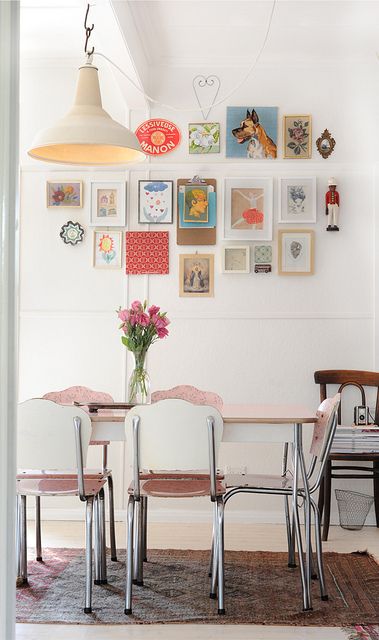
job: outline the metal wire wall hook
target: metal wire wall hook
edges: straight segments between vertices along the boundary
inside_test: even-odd
[[[88,41],[91,35],[91,33],[94,28],[94,24],[93,23],[91,27],[87,26],[87,20],[90,7],[90,5],[88,2],[87,6],[86,15],[85,13],[84,27],[86,34],[86,38],[85,42],[84,51],[87,55],[88,56],[92,56],[94,53],[94,48],[93,46],[91,51],[87,50]]]

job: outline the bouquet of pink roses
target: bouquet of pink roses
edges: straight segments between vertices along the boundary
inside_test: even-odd
[[[150,400],[149,378],[144,366],[147,351],[154,342],[167,336],[168,332],[167,326],[170,322],[165,312],[160,312],[160,307],[153,305],[147,308],[147,302],[134,301],[129,309],[119,309],[118,316],[122,323],[119,328],[123,331],[122,342],[126,347],[130,351],[134,354],[135,360],[135,369],[132,374],[129,383],[129,402],[134,403],[148,403]]]

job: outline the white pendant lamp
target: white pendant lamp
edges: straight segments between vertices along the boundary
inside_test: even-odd
[[[116,165],[140,162],[146,157],[135,134],[130,130],[112,119],[102,106],[98,75],[98,69],[92,65],[93,48],[89,54],[87,50],[88,37],[93,28],[87,28],[85,24],[87,38],[85,49],[89,61],[79,69],[79,74],[74,105],[66,115],[53,126],[43,130],[37,134],[28,153],[32,157],[43,161],[64,164],[89,165]]]

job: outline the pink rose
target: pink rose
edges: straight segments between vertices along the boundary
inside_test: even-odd
[[[161,339],[167,336],[168,334],[168,330],[164,327],[157,329],[157,334],[160,339]]]
[[[130,314],[129,321],[129,322],[132,327],[137,323],[136,316],[135,314]]]
[[[125,309],[124,310],[120,310],[118,313],[118,318],[123,322],[127,322],[129,319],[130,314],[129,310]]]
[[[160,311],[160,307],[156,306],[157,305],[152,305],[148,310],[148,312],[150,316],[151,317],[155,315]]]
[[[139,312],[142,311],[142,304],[140,301],[136,300],[131,305],[131,310],[135,312]]]
[[[136,314],[135,319],[136,317],[136,323],[137,323],[144,327],[148,326],[150,322],[150,318],[149,317],[146,313],[143,312],[141,313]]]
[[[303,129],[299,127],[297,127],[293,129],[293,138],[298,141],[302,140],[303,136]]]

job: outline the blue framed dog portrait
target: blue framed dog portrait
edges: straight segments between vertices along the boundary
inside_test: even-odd
[[[262,159],[275,159],[277,155],[278,125],[278,107],[227,107],[226,157],[233,158]]]

